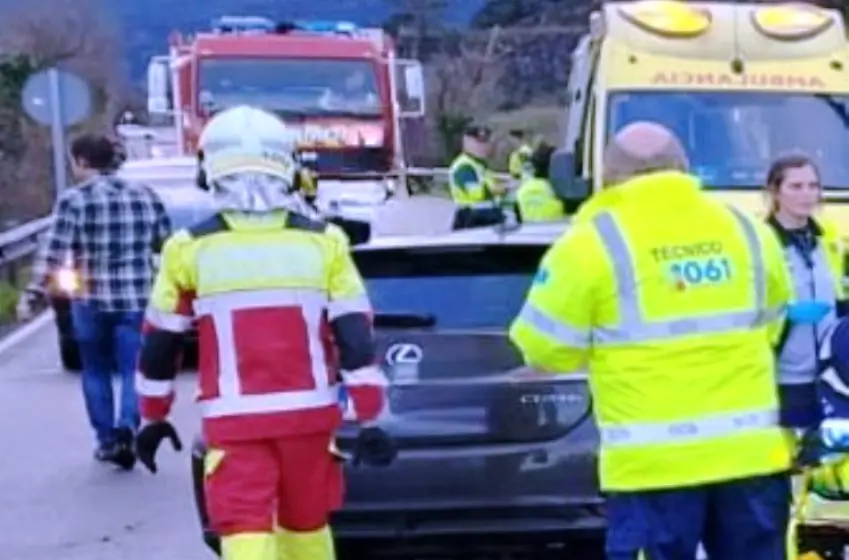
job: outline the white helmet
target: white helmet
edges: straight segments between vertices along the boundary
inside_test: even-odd
[[[281,120],[271,113],[248,106],[238,106],[220,112],[209,121],[200,135],[198,148],[202,153],[202,163],[206,181],[215,197],[221,210],[228,210],[248,212],[267,212],[280,209],[302,211],[304,204],[300,196],[293,192],[298,165],[294,156],[295,146],[291,132]]]

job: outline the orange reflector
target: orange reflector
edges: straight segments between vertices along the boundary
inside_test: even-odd
[[[674,0],[644,0],[630,4],[621,6],[619,10],[620,14],[632,23],[647,31],[668,37],[695,37],[705,32],[710,26],[712,20],[710,12],[705,9],[688,5],[687,3]]]
[[[833,24],[833,19],[826,13],[814,6],[803,4],[786,4],[760,8],[753,11],[752,18],[754,25],[762,33],[773,38],[788,40],[809,38],[822,32]]]

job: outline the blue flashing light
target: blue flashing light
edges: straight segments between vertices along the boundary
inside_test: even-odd
[[[304,31],[320,33],[328,33],[351,34],[358,30],[358,26],[352,22],[344,21],[307,21],[302,20],[294,22],[295,26],[299,29]]]
[[[223,16],[212,21],[212,29],[221,33],[258,33],[273,33],[276,27],[275,22],[269,18],[257,16]]]

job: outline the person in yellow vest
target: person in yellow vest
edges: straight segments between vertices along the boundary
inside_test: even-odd
[[[607,559],[694,560],[700,541],[711,559],[775,560],[785,558],[791,494],[789,477],[793,448],[780,426],[773,343],[777,338],[791,293],[789,274],[780,245],[765,224],[711,198],[688,172],[688,160],[679,140],[668,130],[654,123],[638,122],[623,128],[608,146],[603,159],[605,185],[622,191],[611,206],[572,227],[545,255],[526,302],[508,332],[530,368],[547,374],[588,371],[600,439],[600,487],[607,497]]]
[[[504,218],[497,199],[505,194],[505,189],[494,180],[488,167],[487,160],[492,150],[492,130],[482,125],[473,123],[466,128],[464,132],[462,152],[456,157],[449,168],[449,183],[451,196],[458,208],[454,229],[500,224]]]
[[[544,222],[560,220],[567,216],[562,202],[556,195],[548,179],[551,159],[554,152],[554,147],[546,143],[541,143],[534,151],[530,158],[530,163],[533,168],[533,177],[526,179],[520,186],[517,192],[516,199],[521,221],[526,222]]]
[[[530,160],[533,152],[533,148],[526,140],[524,131],[519,129],[514,129],[509,132],[509,136],[514,148],[510,154],[508,160],[508,171],[511,177],[517,180],[527,179],[533,175],[533,167]]]

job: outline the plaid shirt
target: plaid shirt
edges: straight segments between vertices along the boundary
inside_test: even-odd
[[[152,287],[156,271],[153,258],[172,231],[171,221],[159,196],[148,186],[127,182],[109,174],[100,174],[62,193],[54,209],[54,220],[34,265],[30,290],[43,291],[49,284],[52,271],[71,261],[83,280],[81,298],[90,301],[103,311],[136,311],[145,309]]]

